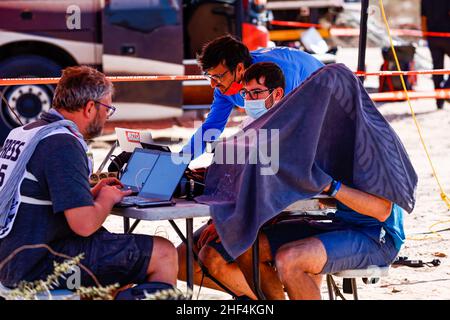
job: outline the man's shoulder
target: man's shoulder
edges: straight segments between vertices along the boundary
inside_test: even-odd
[[[319,62],[315,57],[308,53],[301,50],[295,48],[283,47],[276,47],[274,48],[266,48],[257,50],[252,52],[253,61],[254,63],[263,62],[273,62],[278,64],[283,70],[286,73],[290,67],[295,66],[307,65],[311,63]]]
[[[83,154],[84,150],[77,138],[71,134],[67,133],[57,133],[52,135],[51,135],[44,138],[39,142],[35,150],[34,154],[41,154],[48,157],[50,155],[54,156],[63,153],[67,155]]]
[[[60,147],[72,147],[77,148],[81,147],[80,143],[76,137],[72,134],[68,132],[67,133],[61,132],[57,132],[59,133],[52,134],[42,139],[39,143],[39,145],[51,145],[55,148]]]

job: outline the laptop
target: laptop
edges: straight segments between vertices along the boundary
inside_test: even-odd
[[[160,154],[156,153],[143,152],[143,149],[137,148],[132,154],[127,164],[124,169],[120,178],[121,183],[124,185],[124,190],[132,190],[135,196],[143,187],[146,180],[154,166]]]
[[[136,163],[142,164],[141,169],[137,170],[134,166],[130,171],[138,174],[134,179],[139,190],[137,196],[130,196],[126,197],[116,206],[121,207],[135,206],[140,207],[149,207],[156,206],[173,205],[172,198],[176,188],[180,181],[190,161],[190,157],[178,154],[144,149],[136,149],[132,156]],[[140,186],[142,180],[138,171],[142,172],[146,170],[150,172],[142,174],[147,176],[141,188]],[[124,185],[128,181],[122,181]],[[147,159],[144,161],[141,159]]]
[[[141,141],[142,148],[152,150],[154,150],[166,152],[171,152],[170,148],[168,146],[164,145],[157,144],[151,143],[146,143]]]
[[[142,130],[138,130],[123,128],[116,127],[115,129],[117,140],[122,151],[133,152],[135,148],[142,148],[142,143],[146,143],[153,144],[152,134],[148,131]]]

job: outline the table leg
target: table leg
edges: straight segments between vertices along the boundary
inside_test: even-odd
[[[252,250],[253,270],[253,282],[255,293],[259,300],[266,300],[265,296],[260,286],[260,271],[259,266],[260,262],[259,257],[259,239],[258,236],[256,240],[252,246]]]
[[[187,250],[186,257],[187,261],[186,265],[187,277],[187,285],[190,290],[193,291],[194,280],[193,269],[193,218],[187,218],[186,221],[186,226]]]
[[[123,220],[124,229],[124,233],[127,234],[130,229],[130,218],[126,217],[124,217]]]

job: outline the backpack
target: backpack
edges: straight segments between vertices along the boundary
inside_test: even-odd
[[[410,71],[415,69],[414,62],[415,47],[411,45],[406,45],[402,46],[394,46],[399,61],[400,67],[402,71]],[[398,91],[403,90],[401,82],[400,76],[379,76],[379,92],[385,92]],[[395,61],[394,56],[390,47],[383,47],[382,50],[383,59],[383,63],[380,69],[382,71],[397,71],[397,69]],[[409,76],[404,76],[405,83],[407,90],[412,90],[417,82],[417,75]]]

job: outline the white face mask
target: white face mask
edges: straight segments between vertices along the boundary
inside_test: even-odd
[[[274,103],[272,93],[265,99],[251,100],[244,100],[244,107],[247,114],[254,119],[256,119],[264,115],[273,104]]]

